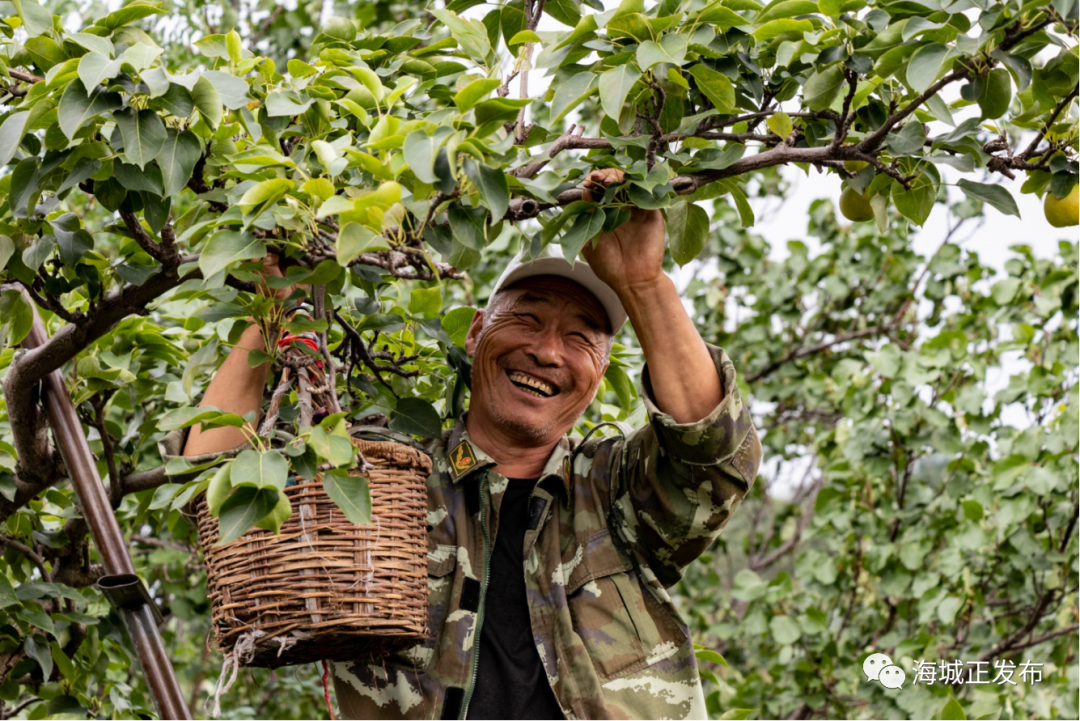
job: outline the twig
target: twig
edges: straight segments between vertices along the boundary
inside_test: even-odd
[[[301,432],[305,432],[312,427],[313,417],[313,407],[311,391],[311,383],[310,376],[307,369],[299,369],[297,374],[298,378],[297,387],[299,414],[300,417],[299,426]]]
[[[969,72],[965,69],[960,69],[949,73],[934,83],[902,109],[888,117],[882,126],[855,146],[856,152],[869,153],[876,149],[890,132],[892,128],[945,87],[951,83],[967,77]]]
[[[259,26],[256,32],[249,43],[249,49],[253,52],[257,51],[257,46],[275,20],[285,11],[285,5],[278,5],[262,22]]]
[[[34,74],[22,71],[16,69],[8,68],[6,72],[11,78],[24,82],[33,83],[44,82],[44,78],[34,75]]]
[[[1029,145],[1019,156],[1023,160],[1027,160],[1031,158],[1042,141],[1061,112],[1071,104],[1072,100],[1076,98],[1080,92],[1080,85],[1078,85],[1058,104],[1045,123],[1043,127]]]
[[[272,396],[266,415],[258,431],[259,436],[265,437],[269,435],[278,417],[283,397],[292,386],[291,371],[290,367],[285,367],[282,371],[281,379]]]
[[[314,288],[313,298],[314,314],[316,318],[327,321],[327,327],[318,332],[319,348],[325,360],[327,385],[328,387],[332,413],[337,413],[341,411],[340,403],[337,395],[336,370],[336,365],[328,349],[328,343],[327,336],[330,318],[327,312],[327,305],[325,292],[326,286],[321,284]]]
[[[31,560],[41,573],[44,581],[51,582],[52,578],[50,573],[47,569],[43,557],[31,548],[24,544],[3,534],[0,534],[0,544],[8,547],[21,553]]]

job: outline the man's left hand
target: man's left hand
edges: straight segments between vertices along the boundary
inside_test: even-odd
[[[594,248],[592,243],[587,243],[581,253],[598,277],[619,293],[636,286],[651,284],[664,276],[662,267],[665,239],[665,225],[662,213],[658,210],[644,210],[636,207],[631,210],[631,219],[610,232],[602,233]],[[583,199],[587,201],[595,200],[590,188],[602,189],[613,183],[623,182],[624,172],[618,169],[593,170],[585,181]]]

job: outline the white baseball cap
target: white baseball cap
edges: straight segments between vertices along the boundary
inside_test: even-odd
[[[579,259],[572,264],[560,255],[555,255],[552,251],[557,250],[557,246],[549,245],[544,250],[541,257],[534,259],[524,259],[521,254],[514,257],[497,281],[491,293],[492,297],[498,292],[516,282],[533,276],[548,275],[562,277],[578,283],[594,295],[607,312],[613,333],[617,332],[624,324],[628,316],[618,296],[612,288],[598,277],[587,263]]]

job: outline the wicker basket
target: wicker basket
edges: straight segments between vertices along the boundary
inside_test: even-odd
[[[373,469],[368,474],[373,524],[362,526],[351,525],[318,482],[304,482],[284,489],[294,509],[278,535],[258,530],[218,547],[218,520],[210,515],[203,495],[196,503],[199,538],[206,564],[214,634],[221,650],[229,655],[239,642],[245,647],[237,654],[242,665],[273,668],[322,660],[353,661],[380,656],[415,644],[426,638],[427,612],[426,542],[426,479],[432,469],[430,459],[423,453],[402,443],[352,439]]]

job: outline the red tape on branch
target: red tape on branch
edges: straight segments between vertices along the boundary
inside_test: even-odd
[[[279,348],[284,349],[288,347],[293,342],[303,343],[316,353],[320,351],[318,343],[310,337],[294,335],[285,335],[279,342]],[[324,367],[324,363],[320,360],[315,364],[320,369]]]
[[[322,658],[322,665],[323,671],[322,678],[322,682],[324,690],[324,695],[330,719],[333,721],[335,718],[330,695],[329,676],[330,671],[326,660]]]

